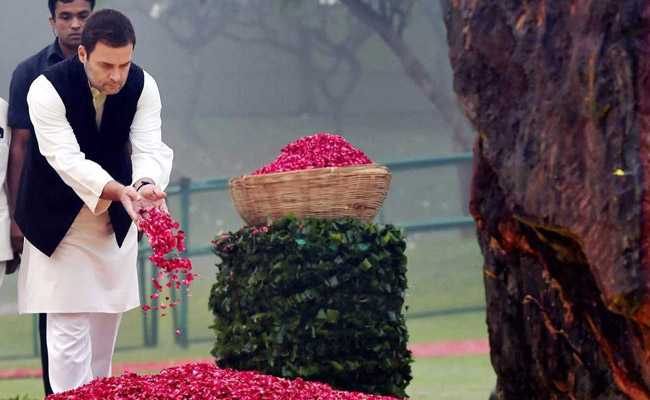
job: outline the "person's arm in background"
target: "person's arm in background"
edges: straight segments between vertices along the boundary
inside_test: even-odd
[[[6,264],[15,257],[10,240],[10,215],[7,197],[6,175],[9,150],[9,145],[11,138],[11,130],[7,125],[6,121],[7,109],[7,104],[4,100],[0,98],[0,262],[2,270],[2,276],[5,273],[13,273],[17,266],[17,259],[16,263]]]
[[[25,155],[27,146],[31,133],[29,129],[13,129],[11,142],[9,149],[9,155],[7,175],[7,186],[9,206],[11,218],[11,227],[10,227],[12,247],[14,251],[20,253],[22,252],[23,238],[22,232],[14,220],[14,213],[16,206],[16,202]]]
[[[9,149],[9,159],[7,169],[7,191],[11,221],[10,231],[12,247],[15,253],[21,253],[23,244],[23,234],[14,219],[15,208],[25,155],[31,134],[31,125],[27,102],[27,93],[33,77],[25,64],[20,64],[13,73],[10,86],[10,92],[9,105],[7,117],[7,125],[12,128],[12,134]]]

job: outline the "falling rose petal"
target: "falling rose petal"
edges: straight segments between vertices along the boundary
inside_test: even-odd
[[[158,280],[153,279],[152,282],[154,289],[158,291],[162,290],[162,286],[158,281]]]

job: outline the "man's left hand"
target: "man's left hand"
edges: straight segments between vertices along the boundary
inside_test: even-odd
[[[153,208],[157,208],[163,211],[168,212],[165,199],[167,194],[154,184],[148,184],[141,187],[138,192],[142,198],[134,203],[134,207],[135,211],[139,214],[141,210],[145,210]]]

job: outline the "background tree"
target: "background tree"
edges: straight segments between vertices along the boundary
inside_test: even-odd
[[[453,150],[457,152],[465,152],[471,149],[473,140],[471,132],[456,100],[445,97],[446,76],[436,73],[428,68],[416,49],[411,46],[405,36],[405,32],[413,16],[413,12],[417,5],[422,7],[433,28],[432,43],[436,53],[446,49],[443,26],[441,21],[442,11],[440,3],[436,0],[330,0],[334,3],[338,1],[347,8],[349,12],[377,33],[387,47],[396,57],[400,62],[406,74],[409,78],[431,104],[434,112],[446,122],[452,131],[453,145]],[[458,174],[461,190],[463,213],[468,214],[469,194],[468,190],[471,174],[471,168],[461,164],[458,168]]]
[[[206,73],[204,48],[218,38],[225,38],[247,45],[265,46],[286,53],[295,59],[300,71],[301,101],[293,115],[317,114],[322,112],[320,103],[325,102],[325,112],[331,114],[339,127],[345,104],[359,83],[363,71],[357,53],[373,32],[326,2],[301,4],[297,7],[286,7],[282,2],[263,0],[195,0],[187,1],[153,0],[139,3],[137,7],[161,23],[170,34],[173,40],[188,53],[193,70],[192,95],[184,115],[188,123],[195,118],[203,81]]]
[[[263,0],[247,0],[237,16],[224,33],[224,37],[241,43],[265,46],[287,53],[294,58],[299,67],[302,92],[302,98],[296,114],[318,114],[320,110],[319,98],[325,101],[325,110],[334,117],[337,126],[341,128],[341,118],[346,103],[358,85],[362,75],[362,66],[359,57],[359,50],[374,33],[328,1],[310,2],[298,2],[290,8],[286,3]]]
[[[183,127],[194,142],[200,145],[204,144],[194,122],[196,118],[206,74],[209,70],[204,59],[206,47],[219,37],[239,12],[243,2],[237,0],[200,0],[190,1],[156,0],[154,1],[141,1],[131,2],[131,6],[153,18],[163,25],[173,41],[185,52],[185,63],[192,71],[188,87],[189,98],[184,104],[184,109],[181,113]]]

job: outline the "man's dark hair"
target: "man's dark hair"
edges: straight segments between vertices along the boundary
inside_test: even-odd
[[[110,47],[123,47],[132,44],[135,48],[136,40],[134,29],[130,21],[125,15],[118,11],[111,9],[103,9],[90,15],[85,24],[81,38],[81,44],[85,49],[89,56],[95,48],[97,43],[101,42]]]
[[[48,0],[48,5],[51,15],[52,18],[56,17],[55,16],[56,4],[57,2],[66,3],[70,3],[74,1],[75,0]],[[96,1],[94,0],[86,0],[90,3],[91,7],[91,10],[94,10]]]

